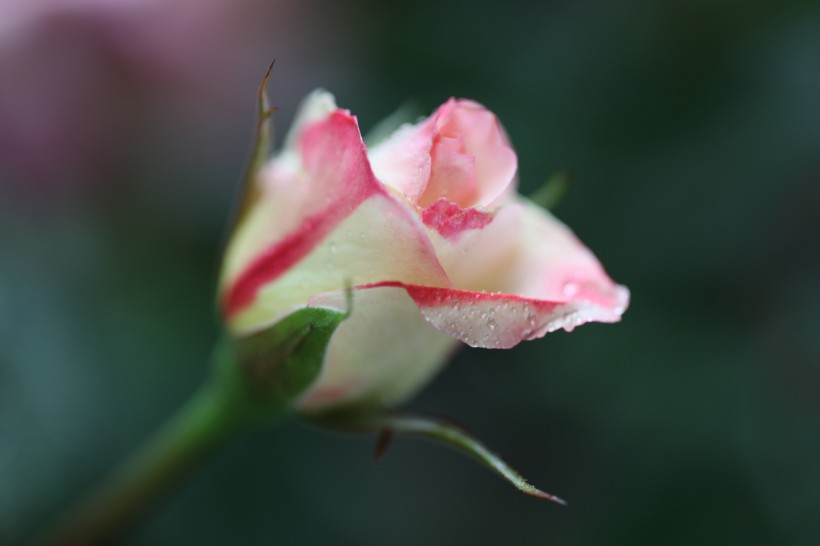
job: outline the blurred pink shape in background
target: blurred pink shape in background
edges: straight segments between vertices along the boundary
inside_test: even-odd
[[[13,0],[0,3],[0,180],[0,186],[7,185],[37,197],[75,192],[82,188],[108,189],[122,180],[122,173],[158,155],[171,156],[170,163],[224,158],[227,152],[219,150],[228,139],[249,138],[255,88],[269,61],[277,57],[288,78],[274,79],[272,88],[279,105],[293,102],[315,83],[307,80],[317,72],[317,63],[337,67],[332,71],[343,75],[337,59],[323,58],[328,48],[341,56],[346,44],[333,43],[331,48],[322,47],[335,37],[327,23],[330,7],[315,1],[300,2],[249,0]],[[195,147],[198,157],[189,157]],[[310,14],[325,13],[320,19]]]

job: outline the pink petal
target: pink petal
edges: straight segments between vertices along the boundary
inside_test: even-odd
[[[336,106],[334,95],[322,89],[317,89],[310,93],[300,104],[296,115],[292,123],[284,144],[286,149],[294,149],[299,147],[299,141],[302,137],[305,128],[315,123],[325,119],[334,112],[340,109]]]
[[[326,92],[317,91],[310,94],[302,103],[282,150],[256,173],[253,182],[257,187],[256,198],[235,228],[228,246],[225,250],[220,282],[220,297],[224,304],[225,294],[246,271],[251,263],[279,242],[294,234],[309,230],[304,224],[312,215],[321,214],[320,209],[327,204],[315,198],[315,191],[328,191],[332,199],[333,188],[322,188],[322,180],[313,180],[304,172],[299,147],[306,128],[316,123],[326,120],[337,110],[332,95]],[[333,185],[331,180],[326,180],[324,185]],[[252,295],[253,291],[250,286],[247,291]]]
[[[450,99],[425,120],[414,126],[405,126],[370,151],[370,158],[377,178],[396,189],[413,202],[425,207],[442,197],[454,202],[465,208],[493,205],[514,186],[517,167],[517,157],[496,117],[481,105],[471,101]]]
[[[347,284],[365,284],[387,279],[449,287],[449,282],[435,255],[435,251],[418,216],[408,203],[386,191],[375,178],[371,170],[355,119],[346,112],[336,111],[324,120],[308,126],[300,140],[301,167],[292,169],[300,174],[281,183],[272,183],[267,187],[276,188],[264,203],[257,204],[259,215],[269,218],[279,210],[285,218],[303,218],[287,232],[258,251],[227,286],[224,296],[224,307],[232,332],[248,332],[272,323],[293,310],[304,305],[313,294],[342,289]]]
[[[513,183],[517,167],[517,157],[495,115],[478,103],[467,100],[458,100],[448,115],[443,111],[438,117],[440,133],[445,136],[462,135],[464,139],[464,151],[475,157],[476,193],[472,201],[459,203],[465,207],[480,205],[487,206],[494,202]]]
[[[296,204],[288,200],[286,194],[278,196],[281,206],[297,206],[290,213],[298,211],[303,219],[297,228],[258,254],[231,286],[225,298],[225,311],[229,317],[251,303],[260,287],[276,279],[312,250],[330,231],[368,197],[382,191],[370,172],[355,119],[348,113],[337,109],[323,120],[308,126],[301,135],[300,149],[305,175],[301,181],[303,192],[309,185],[308,198]],[[288,186],[295,187],[294,181],[290,180]]]
[[[536,339],[561,328],[567,331],[588,322],[617,322],[628,304],[629,294],[625,287],[614,286],[606,305],[580,300],[561,302],[522,297],[510,294],[479,292],[405,284],[397,282],[382,282],[357,288],[364,290],[369,288],[398,287],[404,288],[421,311],[425,319],[437,329],[473,347],[500,349],[510,348],[525,340]]]
[[[537,338],[560,328],[570,330],[587,322],[617,322],[628,305],[629,291],[611,280],[595,257],[563,224],[541,209],[521,200],[504,205],[484,228],[461,232],[459,237],[449,238],[430,231],[440,261],[455,288],[380,282],[371,286],[403,286],[419,307],[427,320],[437,328],[475,347],[509,348],[524,340]]]
[[[424,193],[418,200],[418,204],[423,207],[430,205],[434,200],[443,199],[459,203],[468,203],[476,200],[478,190],[476,178],[476,158],[464,151],[462,137],[455,138],[437,137],[434,142],[430,152],[431,158],[431,174]]]

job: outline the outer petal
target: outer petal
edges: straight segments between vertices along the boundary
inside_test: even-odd
[[[247,252],[249,261],[234,259],[239,265],[228,271],[223,300],[229,326],[235,333],[249,332],[270,324],[307,302],[313,294],[341,289],[347,284],[369,283],[389,279],[435,286],[450,286],[422,224],[408,204],[388,193],[373,176],[355,119],[346,112],[337,110],[322,120],[306,126],[299,138],[297,163],[275,162],[265,184],[265,195],[259,202],[252,218],[274,218],[280,220],[274,237],[256,233],[256,241],[267,241],[256,253]],[[259,229],[260,224],[249,223],[247,229]],[[241,241],[245,234],[239,233],[234,238]]]
[[[303,100],[286,140],[286,144],[280,153],[257,173],[253,182],[258,188],[258,199],[235,228],[229,245],[226,249],[220,283],[221,290],[234,283],[239,275],[253,259],[274,243],[297,229],[304,219],[303,215],[307,213],[315,214],[322,203],[315,199],[314,191],[333,191],[333,187],[327,188],[318,187],[323,182],[332,186],[332,181],[304,180],[304,174],[299,155],[298,144],[307,126],[326,119],[337,110],[333,96],[328,92],[316,90]]]
[[[303,411],[315,411],[342,403],[371,404],[383,407],[400,403],[433,377],[458,343],[456,339],[438,330],[427,322],[405,290],[391,287],[356,290],[352,315],[338,327],[329,345],[324,366],[318,380],[303,397],[299,405]],[[325,306],[342,309],[346,306],[343,293],[336,292],[318,295],[310,300],[310,306]]]
[[[616,307],[607,307],[583,301],[570,301],[561,303],[500,293],[476,292],[416,285],[402,285],[415,302],[424,316],[433,326],[473,347],[503,349],[512,347],[525,340],[537,339],[548,333],[562,328],[569,331],[582,324],[589,322],[615,322],[621,319]],[[613,296],[619,305],[627,305],[628,293],[624,287],[617,287],[617,292]],[[400,283],[383,283],[375,286],[399,286]]]
[[[403,286],[414,300],[428,321],[437,328],[475,347],[509,348],[524,340],[537,338],[562,327],[568,331],[581,324],[592,321],[617,322],[629,303],[629,292],[625,287],[617,285],[609,278],[595,257],[566,226],[538,207],[519,199],[503,207],[485,227],[462,232],[458,237],[444,237],[434,230],[430,231],[439,259],[456,289],[385,282],[373,286]]]
[[[338,109],[333,95],[328,91],[321,89],[316,89],[304,99],[300,105],[285,142],[285,149],[294,149],[298,147],[298,142],[305,128],[310,125],[326,118]]]

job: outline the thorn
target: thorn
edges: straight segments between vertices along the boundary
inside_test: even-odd
[[[394,430],[387,428],[389,429],[383,429],[379,434],[374,452],[374,458],[377,463],[381,461],[390,445],[394,436]]]

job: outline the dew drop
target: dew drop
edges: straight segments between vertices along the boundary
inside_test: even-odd
[[[562,290],[563,294],[567,297],[573,297],[579,292],[580,288],[578,283],[570,281],[564,284]]]

